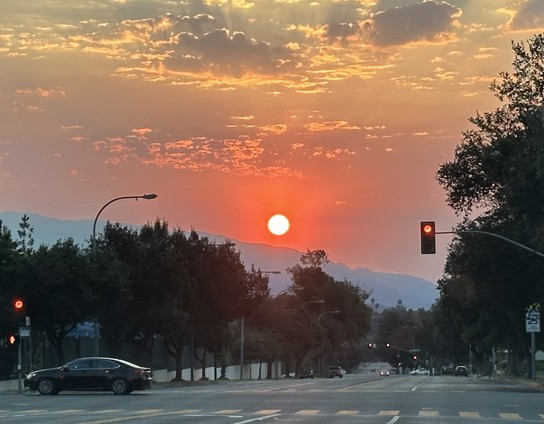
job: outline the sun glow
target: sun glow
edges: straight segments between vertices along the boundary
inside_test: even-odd
[[[280,214],[273,215],[268,221],[268,228],[271,233],[275,235],[284,235],[289,229],[290,224],[288,219],[284,215]]]

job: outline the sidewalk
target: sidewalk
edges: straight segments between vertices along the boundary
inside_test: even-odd
[[[17,392],[18,390],[18,380],[17,379],[13,380],[0,381],[0,392]],[[20,385],[23,385],[22,381]]]

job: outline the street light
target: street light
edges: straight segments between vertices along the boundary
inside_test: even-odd
[[[98,212],[94,220],[93,227],[92,245],[93,249],[93,253],[96,253],[96,225],[99,217],[101,213],[107,206],[116,201],[126,199],[140,199],[151,200],[157,198],[157,194],[152,193],[150,194],[139,195],[133,196],[121,196],[113,199],[109,201],[105,204],[102,207]]]
[[[320,327],[321,331],[321,354],[319,368],[322,373],[323,371],[323,354],[325,339],[325,329],[322,325],[321,327],[320,321],[322,317],[328,314],[338,314],[342,311],[338,310],[333,310],[329,311],[326,311],[320,314],[317,320],[318,327]]]
[[[311,317],[312,319],[310,312],[305,309],[305,306],[309,304],[322,304],[326,302],[323,300],[311,300],[304,303],[300,306],[300,309],[304,311],[307,315],[308,316],[308,320],[311,321]]]
[[[151,193],[149,194],[117,197],[109,201],[101,207],[96,216],[94,220],[93,226],[92,241],[92,247],[93,255],[96,254],[96,227],[98,219],[101,213],[107,206],[116,201],[126,199],[140,199],[151,200],[157,198],[157,194]],[[94,327],[94,340],[95,344],[94,348],[95,352],[95,356],[99,356],[99,348],[98,327],[98,323],[95,318]]]
[[[317,320],[317,323],[320,328],[324,329],[324,327],[320,325],[320,322],[321,318],[327,314],[338,314],[342,311],[338,310],[332,310],[330,311],[326,311],[320,314]]]

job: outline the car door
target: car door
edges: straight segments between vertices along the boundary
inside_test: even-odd
[[[97,386],[105,389],[109,389],[112,381],[117,374],[119,366],[119,364],[107,359],[95,359],[93,362],[93,366],[95,375],[95,379]]]
[[[91,373],[91,359],[83,358],[71,362],[62,368],[60,378],[63,388],[67,390],[74,389],[82,389],[90,387]]]

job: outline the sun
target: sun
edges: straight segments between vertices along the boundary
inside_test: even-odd
[[[289,229],[290,224],[288,219],[284,215],[280,214],[276,214],[271,217],[268,221],[268,228],[271,233],[275,235],[284,235]]]

